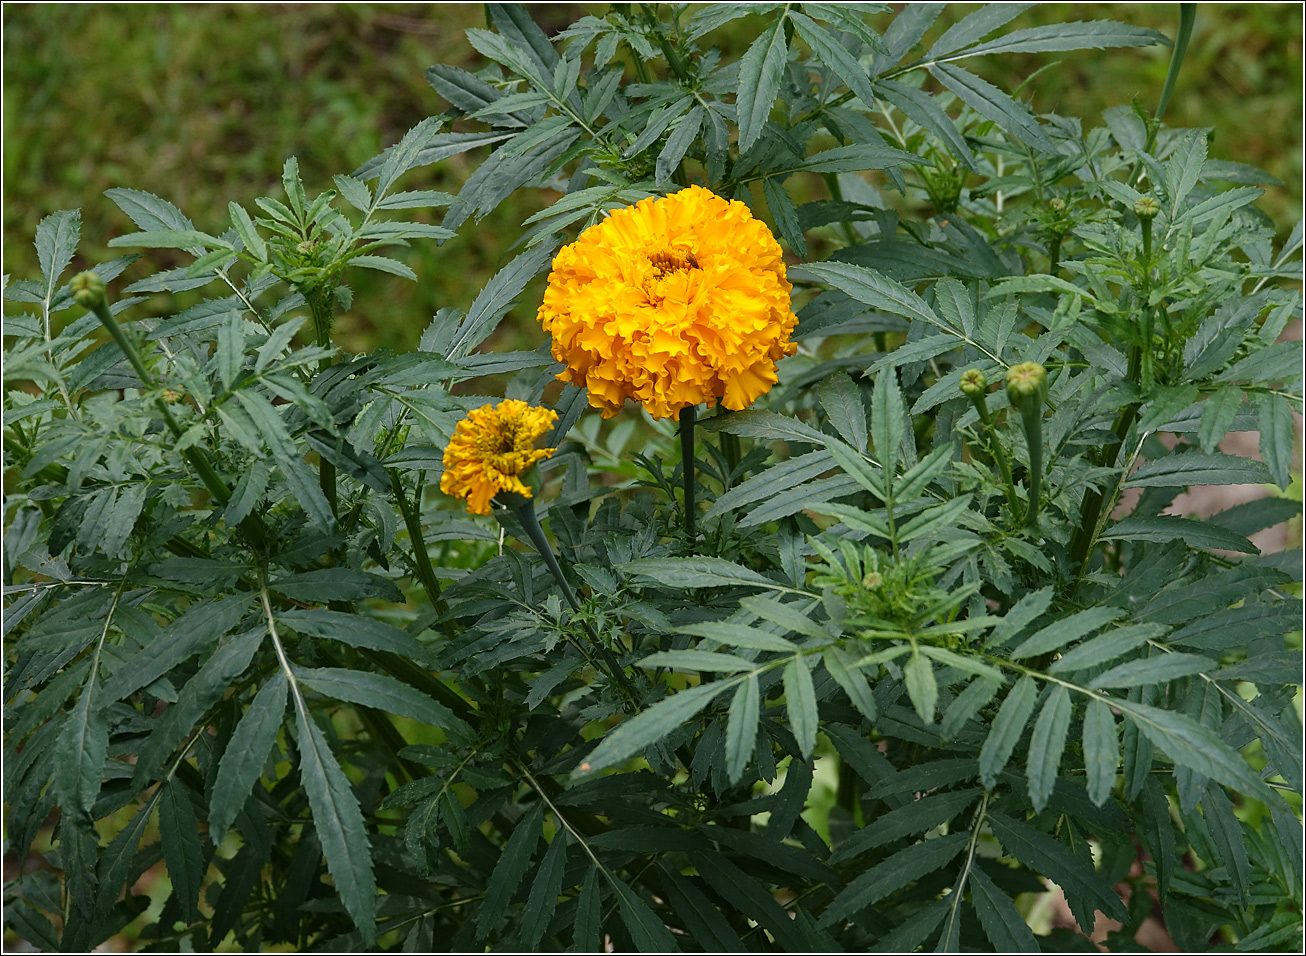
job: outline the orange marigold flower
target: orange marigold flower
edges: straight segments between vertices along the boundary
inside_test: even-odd
[[[558,418],[556,411],[539,407],[533,407],[522,401],[508,399],[495,405],[486,405],[471,411],[457,425],[443,456],[444,472],[441,481],[441,491],[454,497],[466,499],[468,512],[476,514],[489,514],[489,502],[499,491],[511,491],[528,498],[533,497],[530,488],[522,482],[519,476],[539,461],[553,454],[554,448],[534,449],[534,442],[549,429]]]
[[[778,242],[742,202],[725,200],[703,187],[693,186],[661,199],[648,198],[615,212],[557,253],[538,317],[553,338],[552,355],[568,367],[558,377],[588,389],[589,402],[607,417],[615,416],[627,398],[638,400],[654,418],[672,417],[685,407],[722,402],[728,409],[743,410],[777,381],[776,361],[797,349],[789,340],[797,320],[790,306],[791,289]]]

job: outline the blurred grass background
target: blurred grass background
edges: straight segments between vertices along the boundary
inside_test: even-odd
[[[477,4],[193,4],[6,5],[3,10],[3,242],[4,272],[19,279],[38,275],[31,243],[38,220],[58,209],[80,207],[84,216],[81,267],[110,256],[106,241],[134,228],[102,192],[117,185],[153,191],[175,203],[205,231],[226,229],[226,202],[280,194],[280,169],[286,156],[297,155],[309,193],[328,188],[331,174],[350,171],[445,104],[423,79],[426,66],[446,62],[474,70],[482,65],[462,34],[468,26],[484,26],[484,9]],[[1212,126],[1211,156],[1259,165],[1284,181],[1260,201],[1284,237],[1302,213],[1302,6],[1294,3],[1203,4],[1167,120],[1171,126]],[[339,320],[338,341],[352,349],[413,347],[431,315],[442,306],[466,307],[492,273],[510,257],[523,220],[541,206],[538,192],[524,189],[480,223],[470,223],[447,244],[420,243],[401,255],[422,278],[418,283],[356,269],[351,275],[357,305]],[[1032,83],[1034,109],[1081,116],[1087,126],[1101,125],[1101,110],[1137,98],[1150,112],[1162,87],[1170,50],[1154,48],[978,58],[967,65],[1008,92],[1053,58],[1059,63]],[[1079,19],[1114,19],[1174,35],[1178,5],[1046,3],[1021,15],[1008,29]],[[403,187],[455,190],[487,152],[480,150],[410,174]],[[533,4],[532,15],[551,35],[586,13],[602,14],[606,4]],[[504,330],[517,348],[543,341],[533,319],[540,291],[533,286],[513,313],[517,328]],[[712,36],[727,56],[741,56],[762,22],[749,16]],[[158,249],[127,273],[129,280],[184,261]],[[979,4],[950,6],[926,37],[926,43]],[[180,303],[162,298],[144,307],[172,312]],[[441,212],[421,213],[438,223]]]

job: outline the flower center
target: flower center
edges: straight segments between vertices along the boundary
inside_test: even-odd
[[[669,274],[676,272],[683,272],[700,268],[698,261],[692,252],[681,253],[674,251],[667,250],[648,254],[649,263],[657,270],[657,278],[662,278]]]

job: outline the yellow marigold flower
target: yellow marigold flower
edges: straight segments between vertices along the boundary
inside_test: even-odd
[[[558,378],[588,388],[589,402],[607,418],[616,414],[628,398],[639,401],[654,418],[672,417],[685,407],[722,402],[728,409],[743,410],[777,381],[776,361],[797,348],[788,340],[797,320],[789,305],[791,288],[777,240],[742,202],[725,200],[703,187],[693,186],[661,199],[648,198],[615,212],[557,253],[538,317],[553,338],[552,355],[568,367]]]
[[[466,499],[468,511],[475,514],[489,514],[489,502],[499,491],[512,491],[529,499],[533,493],[518,477],[539,461],[553,454],[554,448],[534,449],[534,442],[549,429],[558,418],[556,411],[539,407],[533,407],[522,401],[510,399],[470,411],[457,425],[443,456],[444,472],[441,481],[441,491],[454,497]]]

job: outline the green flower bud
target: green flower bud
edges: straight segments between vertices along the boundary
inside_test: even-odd
[[[1055,213],[1060,213],[1065,211],[1066,207],[1065,201],[1059,197],[1055,197],[1048,202],[1049,209]]]
[[[1139,219],[1150,220],[1156,217],[1161,209],[1156,199],[1150,196],[1143,196],[1133,204],[1133,209],[1135,214]]]
[[[1026,408],[1037,409],[1041,406],[1047,395],[1047,378],[1045,369],[1041,364],[1034,362],[1025,362],[1011,367],[1006,374],[1006,390],[1011,406],[1021,411]]]
[[[106,286],[102,279],[94,271],[84,271],[74,276],[70,282],[70,288],[73,294],[74,301],[80,306],[89,310],[105,303],[106,295]]]
[[[959,387],[962,393],[969,398],[974,398],[985,394],[988,386],[987,378],[980,369],[969,369],[963,373],[960,380]]]

